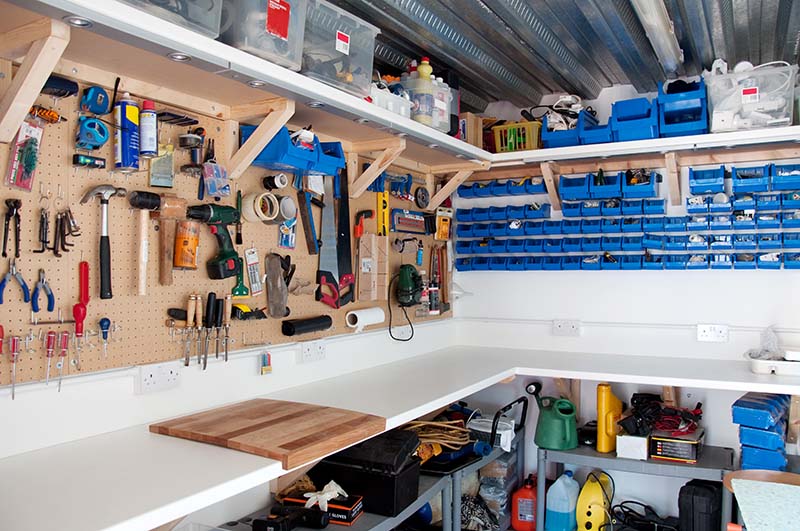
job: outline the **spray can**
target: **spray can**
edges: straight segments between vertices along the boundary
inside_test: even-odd
[[[158,156],[158,121],[153,100],[143,100],[140,116],[140,142],[139,155],[143,158],[153,158]]]
[[[114,114],[116,127],[115,134],[115,169],[127,173],[139,171],[139,107],[131,98],[129,93],[125,92],[122,97],[114,106]]]
[[[180,269],[197,270],[197,251],[200,237],[201,225],[199,222],[190,220],[180,220],[177,225],[174,245],[173,264],[174,268]]]

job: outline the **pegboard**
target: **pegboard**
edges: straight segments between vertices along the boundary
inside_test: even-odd
[[[178,333],[184,322],[178,322],[174,342],[166,325],[168,307],[185,308],[189,294],[199,293],[205,302],[208,291],[224,297],[233,288],[236,279],[210,280],[205,273],[205,262],[217,252],[216,242],[206,226],[201,229],[197,271],[174,270],[172,287],[158,285],[158,222],[150,221],[147,296],[137,296],[138,211],[130,209],[127,198],[112,197],[109,206],[113,299],[99,299],[99,258],[100,206],[97,198],[86,204],[79,204],[85,192],[98,185],[111,184],[131,192],[137,190],[177,194],[191,205],[209,202],[196,200],[198,179],[179,172],[180,166],[189,162],[189,153],[178,148],[178,136],[186,131],[183,127],[160,124],[160,142],[175,145],[175,176],[173,189],[149,187],[148,162],[141,160],[142,171],[127,175],[110,171],[71,167],[78,114],[77,97],[56,101],[42,95],[37,103],[58,110],[68,121],[45,126],[32,192],[0,186],[0,206],[5,209],[4,199],[21,198],[21,256],[15,263],[33,292],[39,269],[44,269],[56,299],[55,312],[47,313],[44,293],[40,294],[41,310],[36,316],[41,321],[57,320],[59,309],[64,319],[72,319],[72,306],[78,302],[78,264],[82,259],[90,263],[90,296],[85,323],[89,342],[80,353],[81,372],[75,366],[76,349],[72,343],[64,376],[183,358],[183,344]],[[331,330],[294,337],[282,336],[280,319],[232,321],[230,350],[313,339],[354,332],[344,324],[347,311],[378,306],[386,310],[386,301],[356,302],[337,310],[315,300],[313,294],[289,295],[290,319],[329,315],[334,319]],[[10,385],[10,367],[7,339],[12,335],[35,337],[26,351],[24,346],[17,363],[17,383],[45,380],[46,354],[41,338],[50,330],[74,332],[74,324],[31,325],[31,305],[23,302],[20,288],[13,279],[5,288],[4,302],[0,307],[0,322],[5,330],[6,345],[0,366],[0,385]],[[242,257],[246,248],[255,245],[261,258],[260,269],[264,272],[264,258],[270,251],[290,256],[297,269],[294,277],[315,283],[318,257],[309,255],[299,219],[295,250],[278,248],[278,226],[243,222],[243,245],[236,247]],[[46,202],[50,208],[50,238],[52,243],[56,211],[70,207],[80,226],[81,237],[67,239],[75,246],[58,258],[50,251],[37,255],[39,212]],[[238,128],[227,127],[224,121],[195,115],[214,141],[218,158],[238,147]],[[245,194],[262,190],[261,178],[274,172],[252,166],[233,184],[233,194],[219,203],[235,206],[235,193],[238,188]],[[98,321],[107,316],[118,328],[103,357]],[[352,219],[359,210],[376,208],[376,194],[368,192],[349,204]],[[395,274],[401,263],[414,263],[415,255],[390,252],[390,274]],[[113,167],[113,138],[103,148],[90,154],[106,158],[108,167]],[[266,307],[266,292],[255,297],[233,300],[254,307]],[[421,236],[425,247],[423,270],[429,268],[433,237]],[[414,208],[413,204],[391,197],[390,208]],[[0,164],[5,174],[10,146],[0,151]],[[402,314],[395,305],[393,313],[395,327],[406,323]],[[376,218],[365,219],[365,232],[376,232]],[[451,313],[419,319],[409,312],[413,321],[448,318]],[[6,274],[9,262],[0,258],[0,274]],[[56,376],[57,346],[51,369],[51,379]],[[192,347],[192,370],[200,370]],[[319,235],[319,209],[313,209]],[[409,171],[390,167],[391,172],[405,174]],[[279,194],[295,196],[295,189]],[[134,94],[140,104],[143,95]],[[120,93],[126,88],[123,77]],[[386,328],[385,323],[371,328]],[[210,350],[214,357],[213,339]]]

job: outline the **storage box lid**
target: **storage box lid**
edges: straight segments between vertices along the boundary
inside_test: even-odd
[[[392,430],[337,453],[325,459],[328,463],[345,464],[360,466],[369,469],[391,474],[395,474],[404,468],[419,444],[418,436],[414,432],[402,430]]]

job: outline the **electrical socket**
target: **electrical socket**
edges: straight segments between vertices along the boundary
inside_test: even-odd
[[[326,345],[324,340],[317,341],[303,342],[301,347],[301,351],[299,356],[298,363],[302,364],[323,361],[326,357]]]
[[[135,394],[147,394],[166,390],[176,388],[180,385],[180,369],[181,365],[179,361],[171,361],[162,363],[146,365],[138,367],[138,377],[135,383]]]
[[[556,336],[561,336],[578,337],[582,335],[582,325],[580,321],[576,320],[552,320],[552,334]]]
[[[400,326],[392,326],[392,335],[398,340],[407,340],[411,338],[412,334],[412,328],[408,325],[404,325]]]
[[[711,324],[697,324],[697,342],[710,342],[725,343],[729,341],[729,328],[727,325]]]

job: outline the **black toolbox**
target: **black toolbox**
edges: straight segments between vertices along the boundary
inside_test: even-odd
[[[310,470],[308,474],[317,487],[321,488],[331,480],[335,481],[350,495],[363,495],[364,511],[393,518],[419,497],[419,459],[412,455],[419,443],[417,435],[410,431],[394,430],[380,435],[326,458]]]
[[[723,483],[694,479],[682,486],[679,495],[679,518],[681,531],[715,531],[720,529],[722,516],[721,512]]]

